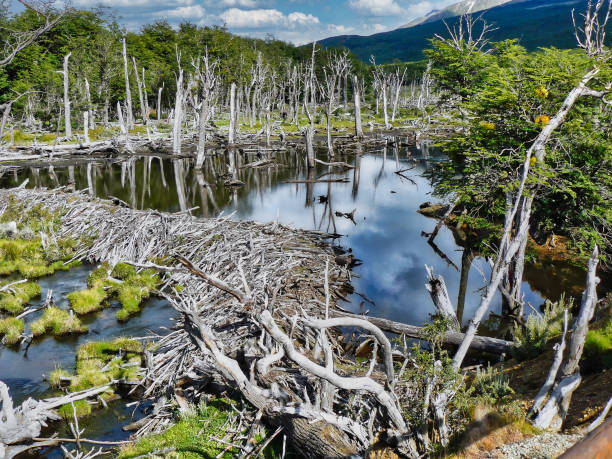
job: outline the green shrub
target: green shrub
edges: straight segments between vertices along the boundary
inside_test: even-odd
[[[565,309],[571,310],[572,306],[572,300],[566,301],[563,295],[559,301],[554,303],[547,300],[545,306],[543,314],[531,314],[523,326],[516,326],[514,332],[514,340],[516,344],[512,351],[514,357],[521,361],[534,358],[543,352],[547,343],[552,339],[558,336],[562,333],[564,312]]]

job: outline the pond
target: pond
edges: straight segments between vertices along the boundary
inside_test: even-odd
[[[434,201],[431,184],[423,175],[433,162],[447,160],[426,144],[415,146],[394,146],[369,149],[360,155],[342,156],[354,169],[345,169],[319,164],[308,172],[302,150],[266,151],[255,148],[230,155],[222,150],[209,152],[202,172],[195,173],[193,160],[160,156],[145,156],[121,159],[68,162],[51,167],[43,164],[0,171],[0,187],[14,187],[29,178],[28,187],[55,187],[71,184],[96,196],[115,199],[135,208],[189,212],[198,217],[233,214],[233,218],[279,222],[301,228],[321,230],[342,235],[334,241],[360,261],[353,271],[354,292],[341,307],[420,326],[428,320],[434,308],[425,286],[427,265],[445,278],[451,299],[466,298],[460,316],[466,324],[480,302],[479,290],[486,282],[490,266],[478,257],[470,265],[449,229],[444,226],[436,237],[436,251],[421,234],[433,231],[437,221],[416,212],[424,201]],[[161,332],[160,324],[170,328],[172,313],[162,299],[152,299],[145,305],[141,314],[122,325],[117,324],[112,308],[91,317],[89,334],[66,340],[50,338],[33,342],[26,352],[0,348],[0,377],[10,385],[13,396],[19,401],[26,396],[40,396],[48,387],[40,376],[61,364],[65,369],[74,366],[74,353],[79,344],[94,339],[106,339],[117,336],[144,336],[150,331]],[[570,266],[549,263],[527,271],[524,286],[525,300],[536,309],[548,298],[555,300],[565,291],[574,295],[581,290],[584,274]],[[40,280],[45,298],[46,289],[53,289],[57,302],[67,308],[65,294],[84,287],[88,266]],[[126,436],[113,425],[101,430],[96,421],[96,432],[86,434],[98,438],[121,438]],[[494,320],[501,309],[499,296],[492,309]],[[266,160],[271,162],[261,167],[248,166]],[[241,187],[228,186],[231,181],[244,183]],[[329,161],[325,153],[320,151],[320,160]],[[116,408],[122,417],[124,408]],[[406,145],[399,140],[393,145]]]

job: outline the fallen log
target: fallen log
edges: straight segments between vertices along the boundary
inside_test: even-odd
[[[421,339],[423,327],[410,325],[381,318],[355,314],[334,310],[329,310],[330,317],[350,317],[363,319],[377,326],[384,331],[393,333],[402,334],[412,338]],[[513,342],[495,338],[480,336],[475,336],[470,348],[476,350],[497,354],[508,354],[514,345]],[[460,345],[464,338],[464,333],[448,331],[445,335],[443,340],[444,344],[456,346]]]

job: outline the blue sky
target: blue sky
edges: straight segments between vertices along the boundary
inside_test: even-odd
[[[391,30],[427,13],[433,9],[439,9],[455,2],[457,0],[337,0],[333,1],[315,0],[182,0],[171,2],[152,0],[104,0],[93,2],[85,0],[72,0],[73,6],[87,8],[97,4],[111,7],[125,26],[132,30],[138,30],[141,24],[162,19],[174,24],[187,20],[204,25],[226,25],[230,31],[243,35],[261,37],[271,34],[277,38],[297,44],[301,44],[331,36],[346,34],[368,35],[379,32]]]

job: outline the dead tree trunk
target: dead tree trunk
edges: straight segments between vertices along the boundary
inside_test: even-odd
[[[176,93],[174,114],[173,137],[173,154],[180,154],[181,150],[181,133],[182,119],[183,97],[183,69],[179,67],[179,75],[177,79],[177,86]]]
[[[65,127],[65,136],[69,138],[72,137],[71,114],[70,102],[69,95],[69,84],[68,63],[71,53],[69,53],[64,57],[63,70],[63,76],[64,98]]]
[[[305,132],[305,137],[307,156],[307,164],[309,169],[315,168],[315,157],[313,143],[314,131],[310,125]]]
[[[357,76],[355,75],[353,78],[353,84],[355,112],[355,135],[359,138],[363,137],[363,133],[361,115],[361,103],[359,89],[359,85]]]
[[[146,113],[146,109],[143,96],[143,84],[139,75],[138,69],[135,58],[132,55],[132,61],[137,83],[139,99],[140,106],[141,112],[141,118],[143,123],[146,123],[146,119],[147,115]]]
[[[157,107],[157,121],[160,121],[161,119],[161,102],[162,92],[164,87],[163,83],[162,86],[158,88]]]
[[[232,81],[230,91],[230,118],[229,122],[228,143],[230,145],[234,144],[235,129],[236,117],[236,84]]]
[[[87,106],[88,112],[89,128],[91,129],[95,129],[95,123],[93,107],[91,100],[91,95],[89,82],[87,78],[85,78],[84,81],[86,91],[86,95],[88,107]]]
[[[126,102],[126,127],[129,132],[133,128],[134,122],[131,93],[129,78],[128,58],[127,57],[126,40],[123,36],[122,45],[122,51],[124,66],[124,78],[125,82]]]

